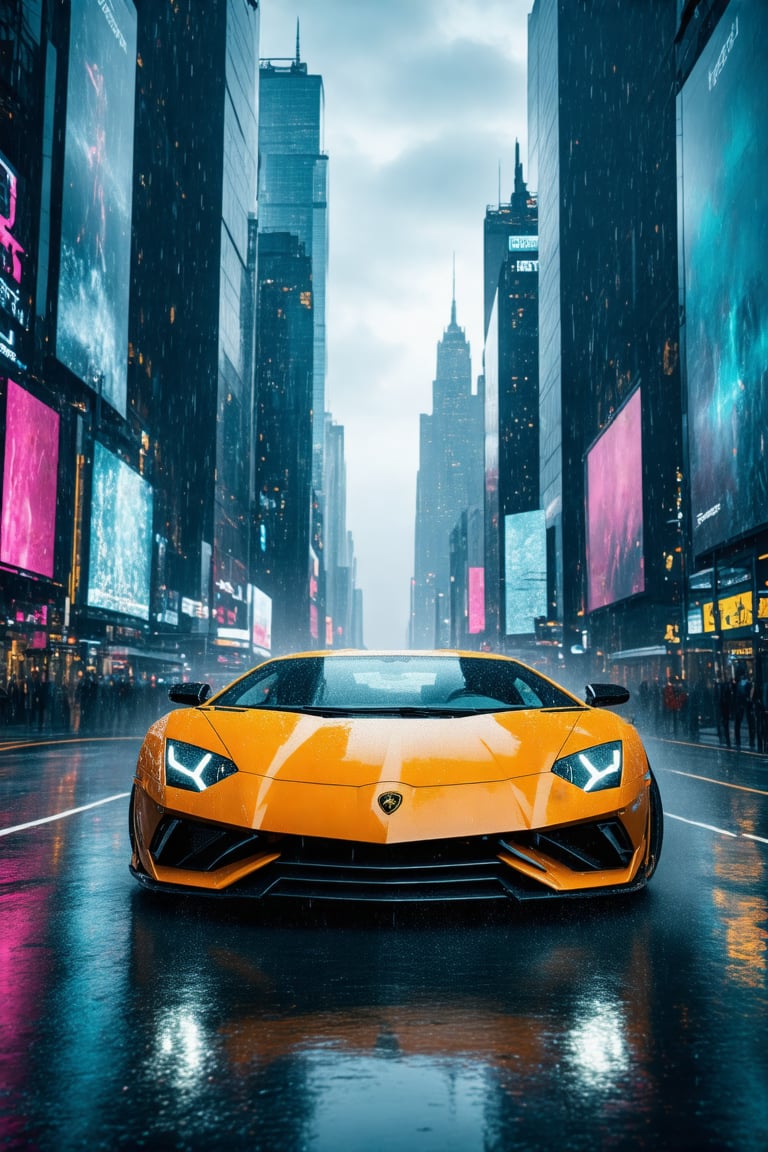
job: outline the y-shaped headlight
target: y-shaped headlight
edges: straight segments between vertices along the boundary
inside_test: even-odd
[[[165,748],[165,767],[166,783],[174,787],[195,791],[202,791],[237,772],[237,768],[231,760],[196,746],[174,740],[167,740]]]
[[[570,782],[585,792],[593,792],[617,787],[621,784],[622,770],[622,741],[613,741],[578,752],[556,761],[552,769],[553,773]]]

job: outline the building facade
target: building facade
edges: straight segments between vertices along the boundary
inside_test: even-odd
[[[326,348],[326,290],[328,259],[328,158],[324,151],[324,94],[322,76],[310,73],[300,57],[299,33],[297,28],[296,56],[291,60],[261,60],[259,91],[259,231],[264,232],[288,232],[298,237],[312,263],[313,321],[313,381],[312,400],[313,422],[313,487],[320,493],[323,489],[323,467],[325,412]]]
[[[517,145],[514,190],[508,204],[486,210],[484,229],[486,303],[488,314],[484,354],[485,583],[486,635],[491,645],[506,647],[511,636],[534,636],[534,615],[545,615],[546,604],[537,603],[535,613],[507,617],[507,584],[511,593],[515,579],[511,517],[539,509],[538,250],[538,218],[536,198],[527,190]]]
[[[683,461],[677,302],[674,71],[675,7],[661,0],[644,5],[566,3],[561,0],[535,0],[529,24],[529,138],[531,179],[539,190],[540,489],[548,540],[550,610],[561,627],[565,661],[579,663],[590,658],[618,667],[622,675],[659,673],[678,658],[673,627],[679,621],[682,549],[679,520]],[[617,483],[617,462],[632,460],[634,483],[625,493]],[[640,648],[652,663],[646,667],[634,656]]]
[[[2,53],[0,168],[3,264],[0,289],[3,494],[0,570],[3,672],[29,698],[32,679],[47,683],[48,722],[78,718],[83,683],[154,685],[159,680],[231,666],[230,642],[250,663],[248,561],[252,483],[249,471],[253,403],[258,11],[245,0],[204,6],[191,0],[170,7],[120,0],[105,4],[11,3],[0,13]],[[30,510],[26,526],[17,517],[21,506]]]
[[[323,646],[318,587],[320,557],[313,546],[312,499],[312,398],[313,362],[312,265],[302,243],[291,233],[264,233],[259,235],[258,308],[259,353],[256,377],[256,505],[252,560],[255,583],[272,598],[272,648],[276,654]]]
[[[768,342],[766,335],[764,256],[768,229],[760,195],[755,194],[768,167],[768,150],[762,124],[768,85],[760,51],[768,30],[768,10],[757,0],[688,4],[682,12],[677,41],[679,150],[678,154],[681,344],[687,429],[683,521],[689,559],[681,631],[690,680],[721,678],[731,683],[747,677],[755,687],[756,715],[765,718],[768,708],[768,454],[765,447],[768,422]],[[765,749],[766,732],[757,738]]]
[[[415,529],[415,560],[409,643],[414,648],[447,647],[451,632],[450,545],[451,535],[464,509],[482,506],[482,398],[472,393],[470,349],[463,329],[457,324],[455,296],[453,297],[450,322],[437,346],[436,376],[433,382],[432,413],[420,417],[420,446]]]
[[[258,37],[259,17],[244,0],[207,6],[197,3],[160,7],[140,0],[134,225],[135,241],[131,321],[132,424],[146,441],[147,470],[156,492],[154,622],[170,641],[181,630],[187,649],[209,674],[247,666],[252,656],[249,573],[252,528],[254,404]]]

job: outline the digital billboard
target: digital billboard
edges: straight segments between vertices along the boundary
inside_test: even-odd
[[[251,586],[252,620],[252,642],[254,646],[263,650],[271,651],[271,634],[272,598],[256,586]]]
[[[21,357],[26,355],[26,349],[22,347],[26,342],[25,334],[30,325],[30,285],[29,262],[25,246],[28,229],[28,205],[18,174],[1,151],[0,154],[0,363],[4,363],[7,371],[23,366]]]
[[[505,631],[507,635],[530,634],[535,633],[535,618],[547,615],[546,536],[545,513],[542,509],[505,516],[505,562],[504,566],[505,588]]]
[[[768,98],[768,75],[762,50],[768,36],[768,7],[763,0],[732,0],[681,90],[681,249],[685,294],[685,323],[683,327],[687,377],[692,538],[695,553],[702,554],[731,537],[741,535],[768,521],[768,454],[765,450],[765,430],[768,425],[768,311],[765,306],[768,283],[764,259],[768,248],[768,219],[761,194],[768,171],[768,139],[763,128]]]
[[[149,620],[153,498],[150,484],[124,462],[97,442],[94,446],[87,605]]]
[[[245,566],[240,559],[226,552],[218,539],[214,549],[214,604],[212,616],[216,626],[216,634],[219,639],[228,642],[229,646],[245,648],[249,647],[249,612],[247,575]]]
[[[56,343],[56,355],[61,362],[121,414],[126,415],[127,355],[136,51],[136,10],[131,0],[72,0],[62,210],[62,224]]]
[[[587,454],[587,489],[586,512],[588,610],[592,611],[644,591],[645,586],[643,545],[641,392],[638,388],[596,441]]]
[[[479,634],[485,630],[485,594],[484,567],[469,567],[468,572],[468,634]]]
[[[60,417],[56,412],[9,379],[7,383],[7,396],[2,503],[0,526],[0,562],[50,578],[54,572],[58,454]]]

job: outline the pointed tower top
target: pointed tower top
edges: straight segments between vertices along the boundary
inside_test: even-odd
[[[456,290],[455,292],[456,282],[455,255],[455,250],[453,256],[452,287],[451,323],[452,327],[457,325],[456,314]]]
[[[296,39],[296,51],[295,64],[298,66],[300,63],[300,21],[297,16]]]
[[[520,158],[520,151],[519,140],[515,141],[515,166],[514,189],[514,193],[519,196],[523,196],[527,194],[527,187],[523,179],[523,167]]]

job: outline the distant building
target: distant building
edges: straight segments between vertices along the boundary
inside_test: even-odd
[[[528,191],[516,145],[514,190],[508,204],[488,209],[485,218],[485,264],[486,302],[489,307],[484,353],[485,499],[485,579],[486,630],[491,641],[504,643],[507,635],[533,633],[533,621],[505,619],[506,543],[509,516],[539,508],[538,241],[537,198]]]
[[[420,417],[420,447],[415,532],[415,561],[410,632],[410,646],[416,648],[446,647],[450,641],[450,536],[464,510],[482,505],[482,399],[472,392],[470,349],[463,330],[457,325],[455,294],[451,306],[451,319],[437,348],[437,368],[433,388],[432,413]]]
[[[328,158],[324,151],[323,133],[324,97],[322,76],[308,73],[307,64],[301,60],[297,26],[296,56],[290,60],[261,60],[259,91],[259,231],[291,233],[300,240],[311,262],[313,305],[313,376],[312,399],[313,420],[312,483],[317,492],[323,490],[326,356],[326,289],[328,258]]]
[[[336,423],[327,412],[326,417],[325,490],[326,527],[324,548],[326,572],[326,609],[330,634],[334,647],[362,646],[361,641],[353,644],[352,635],[362,636],[362,620],[359,629],[354,625],[356,564],[352,534],[346,527],[347,479],[344,445],[344,427]]]
[[[484,544],[484,513],[482,507],[474,506],[463,511],[450,536],[450,647],[466,650],[478,649],[486,640],[485,577]]]
[[[272,649],[277,654],[321,646],[324,640],[319,600],[310,583],[317,580],[320,560],[312,550],[312,392],[313,334],[311,261],[299,239],[289,233],[267,233],[259,235],[258,276],[258,360],[256,376],[255,527],[253,539],[252,564],[255,584],[272,598]]]

